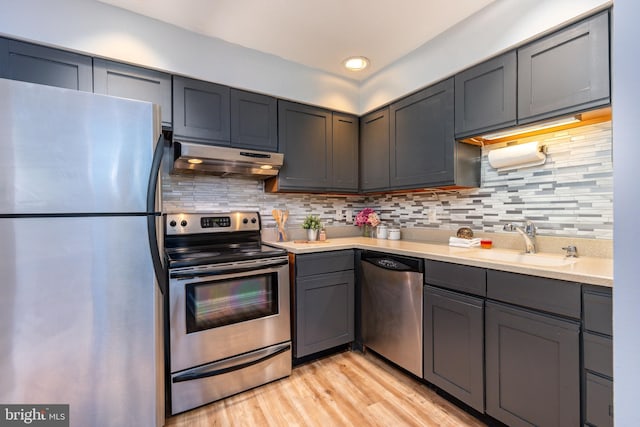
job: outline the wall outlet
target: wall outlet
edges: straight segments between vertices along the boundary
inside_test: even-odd
[[[348,224],[353,223],[353,210],[351,209],[347,209],[346,212],[346,223]]]
[[[428,219],[429,223],[433,223],[437,221],[436,209],[430,209],[428,213]]]
[[[334,220],[339,222],[343,220],[343,214],[341,209],[336,209],[336,211],[335,215]]]

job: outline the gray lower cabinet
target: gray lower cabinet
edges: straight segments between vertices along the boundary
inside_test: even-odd
[[[586,425],[600,427],[613,426],[613,361],[612,328],[612,300],[611,289],[591,286],[584,286],[583,291],[583,364],[584,368],[583,377],[584,419]]]
[[[580,375],[579,322],[569,320],[508,305],[487,301],[485,312],[486,404],[486,413],[511,426],[580,426]]]
[[[277,123],[277,101],[274,97],[231,88],[230,92],[231,142],[231,147],[277,152],[278,148]]]
[[[175,139],[183,139],[208,144],[230,146],[230,88],[219,84],[177,76],[173,76],[173,130]]]
[[[526,123],[610,104],[609,29],[609,12],[605,11],[583,21],[579,22],[521,48],[517,50],[518,60],[518,123]]]
[[[354,262],[353,250],[345,250],[308,254],[296,255],[292,264],[295,272],[295,282],[293,286],[294,303],[293,340],[294,357],[299,358],[338,346],[352,342],[354,338],[355,285]]]
[[[388,189],[390,185],[389,174],[389,108],[384,108],[361,117],[360,122],[360,152],[359,156],[360,174],[360,190],[364,192],[381,191]]]
[[[171,75],[161,72],[102,59],[94,58],[93,63],[93,86],[96,93],[150,102],[161,106],[162,126],[172,127],[172,110]]]
[[[455,79],[455,133],[457,138],[475,135],[494,130],[516,125],[517,116],[516,112],[517,94],[517,59],[515,51],[511,51],[456,74]]]
[[[0,77],[10,79],[89,92],[93,92],[92,65],[92,58],[90,57],[70,52],[9,39],[0,38]]]
[[[423,375],[426,380],[436,385],[480,412],[484,412],[484,299],[444,290],[429,286],[424,287],[424,358]]]

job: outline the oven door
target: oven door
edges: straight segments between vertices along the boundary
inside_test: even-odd
[[[270,346],[290,341],[289,273],[287,256],[271,258],[171,269],[169,275],[170,366],[173,373]]]

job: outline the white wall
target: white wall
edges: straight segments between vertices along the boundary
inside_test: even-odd
[[[0,33],[7,36],[77,51],[91,55],[105,57],[285,98],[347,112],[361,114],[439,80],[514,46],[543,32],[610,3],[604,0],[498,0],[465,21],[374,75],[360,85],[355,81],[290,62],[279,57],[185,31],[179,28],[92,0],[21,0],[3,2],[0,17]]]
[[[21,0],[17,1],[3,1],[0,13],[0,33],[7,36],[77,51],[91,55],[105,57],[236,87],[327,107],[346,112],[358,112],[358,87],[357,82],[287,61],[279,57],[203,36],[93,0]]]
[[[506,51],[552,28],[557,28],[579,16],[583,16],[609,5],[610,1],[596,0],[497,0],[469,18],[367,79],[360,88],[360,113],[367,112],[411,92],[453,75],[457,72],[491,57],[500,52]]]
[[[640,64],[640,29],[637,20],[640,15],[640,5],[634,0],[615,0],[613,16],[612,77],[614,106],[613,113],[614,187],[614,268],[615,287],[613,291],[614,315],[614,417],[616,426],[640,426],[640,411],[638,407],[637,392],[640,381],[639,355],[640,351],[640,292],[638,267],[640,234],[638,215],[640,211],[640,192],[637,185],[640,180],[638,131],[640,84],[637,71]]]

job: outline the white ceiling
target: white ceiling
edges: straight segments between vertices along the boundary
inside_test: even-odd
[[[360,81],[390,64],[489,4],[496,0],[329,0],[316,1],[303,0],[98,0],[104,3],[129,10],[191,31],[278,56],[291,61]],[[367,70],[355,73],[342,68],[342,61],[352,55],[363,55],[370,59],[371,65]]]

